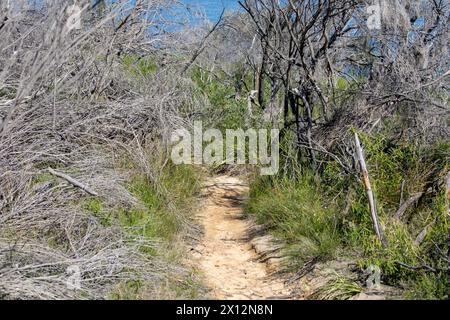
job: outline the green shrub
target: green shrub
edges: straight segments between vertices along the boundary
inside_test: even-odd
[[[432,146],[422,146],[415,143],[395,142],[382,135],[372,136],[360,133],[373,190],[375,195],[378,214],[385,233],[387,246],[383,247],[374,233],[366,192],[362,183],[342,170],[341,166],[334,161],[329,161],[313,176],[308,170],[309,164],[299,155],[283,150],[286,141],[282,141],[281,165],[283,169],[277,177],[256,178],[251,187],[248,211],[280,238],[285,240],[291,257],[300,266],[313,257],[330,258],[339,246],[343,246],[346,253],[358,261],[362,270],[373,264],[381,268],[383,283],[404,286],[409,296],[419,298],[445,298],[446,275],[447,262],[445,255],[449,223],[446,212],[445,192],[442,183],[450,167],[449,159],[450,147],[448,142],[438,143]],[[424,192],[419,202],[409,207],[400,219],[395,218],[396,213],[402,203],[418,192]],[[426,229],[425,238],[419,244],[415,239]],[[285,140],[294,139],[287,134]],[[426,270],[429,266],[434,271]]]
[[[158,67],[153,57],[147,56],[141,57],[134,55],[125,55],[121,61],[124,68],[126,72],[134,78],[142,78],[142,77],[146,78],[156,72]]]
[[[443,277],[425,275],[419,270],[414,270],[405,266],[416,267],[426,265],[439,270],[445,268],[446,260],[435,253],[436,245],[442,249],[445,245],[449,225],[445,205],[445,192],[436,185],[430,189],[435,181],[443,181],[443,173],[448,171],[448,144],[441,143],[425,148],[412,143],[397,145],[381,136],[372,137],[362,134],[361,139],[363,143],[370,177],[377,203],[377,210],[384,229],[388,245],[384,248],[374,235],[367,199],[364,188],[361,183],[357,183],[352,187],[355,191],[351,200],[350,211],[343,222],[343,230],[347,244],[362,251],[361,266],[377,265],[381,268],[384,281],[390,284],[406,283],[413,287],[417,296],[442,296],[441,290],[442,283],[431,284],[432,281],[443,281]],[[406,200],[416,193],[427,191],[418,204],[411,206],[400,220],[394,217],[400,205],[400,199]],[[420,244],[414,240],[424,229],[428,229],[425,238]],[[336,168],[332,166],[324,171],[329,180],[335,174]]]
[[[436,274],[432,273],[425,274],[421,274],[413,280],[408,281],[405,285],[408,288],[405,293],[405,299],[431,300],[444,299],[448,299],[448,291],[447,276],[447,272],[441,272]]]
[[[211,119],[220,119],[220,122],[215,123],[211,123],[216,128],[225,132],[226,129],[238,129],[245,128],[247,125],[246,99],[242,99],[238,101],[234,98],[235,92],[233,87],[226,83],[225,75],[222,75],[222,78],[217,78],[206,71],[199,68],[194,68],[191,75],[192,79],[196,85],[199,94],[206,96],[210,103],[210,108],[206,110],[204,120],[208,123],[210,123]]]

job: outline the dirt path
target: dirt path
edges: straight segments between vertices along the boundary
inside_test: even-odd
[[[266,264],[257,261],[257,254],[246,239],[249,223],[243,216],[242,200],[248,191],[248,187],[238,178],[229,176],[218,176],[208,180],[204,188],[205,202],[200,214],[200,218],[205,230],[205,235],[197,247],[195,255],[200,269],[204,276],[206,284],[212,289],[214,297],[218,299],[266,299],[287,298],[290,293],[282,280],[269,274]]]

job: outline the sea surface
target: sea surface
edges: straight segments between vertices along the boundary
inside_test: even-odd
[[[206,16],[213,22],[215,22],[219,19],[220,15],[224,9],[229,10],[238,10],[239,8],[238,0],[182,0],[183,3],[194,8],[200,9],[205,12]]]
[[[193,9],[199,9],[204,12],[208,19],[215,23],[218,20],[223,10],[229,10],[231,11],[240,9],[240,4],[239,6],[238,0],[179,0],[180,2]],[[28,3],[37,8],[42,7],[43,0],[28,0]],[[116,3],[123,0],[106,0],[106,3]],[[128,0],[130,4],[135,3],[135,0]],[[4,1],[6,2],[8,0],[0,0],[0,6]],[[12,5],[15,0],[9,0]],[[53,0],[58,1],[60,0]]]

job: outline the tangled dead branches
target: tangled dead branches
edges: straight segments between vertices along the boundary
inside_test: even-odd
[[[164,141],[171,129],[184,124],[179,109],[183,104],[187,113],[192,102],[188,87],[180,90],[179,80],[172,75],[177,65],[166,60],[164,67],[145,74],[138,67],[136,72],[127,72],[123,62],[126,57],[139,61],[144,54],[152,56],[157,61],[162,58],[154,44],[163,39],[158,32],[148,32],[157,22],[159,27],[169,24],[161,13],[162,9],[174,5],[170,0],[143,0],[130,7],[121,2],[111,6],[91,7],[88,0],[83,2],[80,29],[67,30],[67,11],[70,1],[43,1],[37,9],[25,1],[18,1],[12,6],[0,5],[0,157],[0,299],[32,298],[36,299],[103,298],[122,280],[147,280],[155,284],[170,272],[184,272],[141,253],[143,248],[158,248],[159,242],[129,236],[122,228],[105,225],[83,210],[81,199],[87,195],[58,177],[49,177],[46,169],[50,166],[68,174],[92,188],[104,204],[111,208],[139,206],[139,201],[126,189],[127,172],[117,169],[117,163],[125,158],[152,181],[157,182],[159,169],[149,165],[148,154],[153,146]],[[79,289],[69,285],[75,271],[81,279]]]

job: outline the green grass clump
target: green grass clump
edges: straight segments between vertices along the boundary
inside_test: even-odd
[[[134,78],[146,78],[156,73],[158,67],[153,57],[147,56],[141,57],[134,55],[125,55],[122,59],[122,65],[127,73]]]
[[[86,200],[84,204],[83,203],[83,208],[89,213],[98,219],[99,223],[103,226],[108,227],[108,226],[112,226],[114,222],[114,214],[113,210],[106,208],[101,200],[96,198],[93,198]]]
[[[189,219],[188,215],[191,211],[195,202],[194,198],[198,195],[200,190],[199,175],[195,168],[188,166],[178,166],[167,164],[162,171],[162,173],[156,185],[143,176],[137,176],[133,178],[129,186],[129,190],[144,204],[145,208],[133,208],[129,210],[123,209],[119,211],[118,217],[121,225],[136,234],[144,236],[148,238],[156,238],[163,239],[169,242],[174,240],[183,227],[182,223]]]
[[[336,274],[333,279],[329,281],[326,285],[321,288],[310,297],[311,299],[324,300],[347,300],[360,293],[364,290],[358,283],[347,278],[341,275]]]
[[[82,205],[83,209],[97,219],[103,226],[118,226],[123,228],[132,235],[144,237],[148,239],[162,240],[171,243],[183,231],[184,225],[191,217],[201,187],[199,170],[191,166],[181,165],[174,165],[170,162],[163,165],[164,161],[156,158],[160,156],[156,151],[155,158],[150,160],[151,166],[156,168],[160,167],[157,181],[150,180],[143,174],[134,174],[128,183],[128,190],[139,200],[140,204],[133,207],[109,207],[103,203],[102,199],[96,198],[86,199]],[[130,161],[124,161],[126,171],[133,171],[134,169]]]
[[[150,283],[141,279],[134,279],[120,282],[108,295],[108,299],[132,300],[137,299],[146,299],[158,297],[162,299],[169,298],[173,299],[182,298],[198,298],[202,291],[202,287],[193,272],[188,269],[184,269],[182,260],[185,252],[180,242],[184,230],[191,217],[196,205],[196,200],[200,191],[200,177],[199,170],[191,166],[176,166],[169,163],[163,166],[157,159],[151,159],[152,167],[160,168],[158,177],[156,181],[151,181],[143,174],[134,174],[128,184],[128,190],[139,200],[140,204],[130,208],[109,208],[101,199],[95,198],[87,199],[82,206],[86,212],[96,218],[102,225],[120,227],[132,238],[140,239],[144,238],[159,244],[155,247],[141,246],[141,252],[152,259],[157,259],[171,266],[181,266],[175,271],[168,269],[167,273],[156,283]],[[126,171],[131,171],[135,168],[127,162]],[[149,297],[149,291],[153,295]]]
[[[164,201],[157,192],[154,187],[144,177],[137,177],[130,183],[129,190],[145,205],[145,209],[138,208],[134,208],[130,210],[121,210],[119,213],[119,220],[122,226],[126,227],[135,234],[147,237],[148,238],[160,238],[170,240],[176,232],[177,228],[175,215],[171,215],[167,213]]]
[[[151,182],[143,175],[135,175],[129,183],[128,189],[139,201],[141,205],[130,208],[109,208],[98,198],[87,199],[82,206],[87,212],[96,218],[103,226],[119,226],[125,229],[130,235],[143,237],[149,239],[162,240],[169,244],[173,241],[183,229],[183,223],[189,220],[191,213],[196,202],[195,199],[200,191],[200,177],[198,171],[190,166],[176,166],[168,164],[164,167],[157,183]]]
[[[283,178],[258,178],[251,186],[250,198],[247,205],[247,211],[255,216],[259,222],[265,225],[278,237],[286,241],[288,246],[287,251],[295,263],[303,263],[314,258],[324,259],[332,257],[341,243],[336,224],[336,208],[325,198],[311,176],[305,176],[294,181]]]

